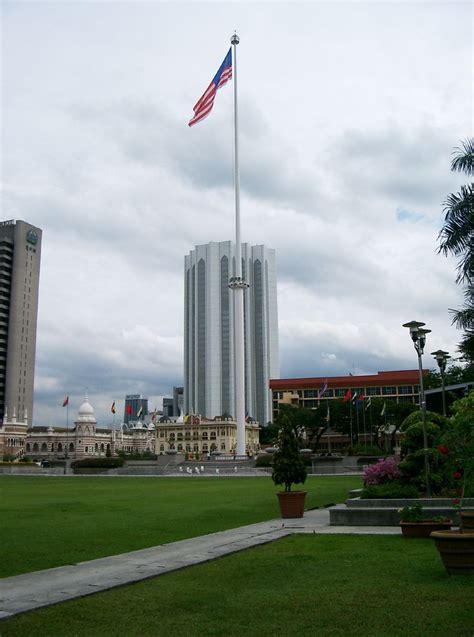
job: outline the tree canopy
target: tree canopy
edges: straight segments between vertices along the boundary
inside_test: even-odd
[[[463,308],[450,310],[454,324],[465,332],[459,345],[459,349],[464,359],[474,366],[474,182],[469,184],[463,185],[458,193],[449,194],[444,204],[445,220],[439,235],[439,252],[446,254],[451,254],[458,258],[456,282],[464,286],[464,296],[465,300]],[[454,150],[451,166],[451,170],[465,173],[469,177],[474,176],[474,139],[468,139],[463,142],[461,147]]]

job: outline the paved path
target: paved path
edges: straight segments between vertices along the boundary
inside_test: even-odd
[[[208,535],[81,563],[0,579],[0,619],[20,613],[138,581],[214,559],[255,546],[267,543],[293,533],[354,534],[400,534],[400,527],[357,527],[329,526],[329,510],[314,510],[306,512],[303,518],[286,520],[279,519],[250,525]]]

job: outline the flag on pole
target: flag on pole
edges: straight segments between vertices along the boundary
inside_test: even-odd
[[[143,410],[143,406],[140,406],[140,407],[137,413],[137,418],[141,418],[140,417],[142,414]]]
[[[354,403],[357,398],[357,392],[354,392],[353,396],[352,397],[352,402]]]
[[[114,414],[116,413],[115,405],[115,401],[114,401],[111,406],[111,413]]]
[[[205,118],[212,110],[217,91],[220,88],[228,82],[232,77],[232,50],[230,48],[224,60],[209,86],[193,108],[194,115],[188,124],[191,127]]]
[[[351,396],[351,390],[349,389],[346,393],[344,397],[344,402],[346,402],[350,400]]]
[[[69,403],[69,397],[70,396],[66,395],[63,401],[62,406],[62,407],[66,407]]]
[[[326,419],[327,425],[329,425],[330,419],[330,414],[329,401],[327,405],[327,410]]]
[[[372,403],[371,402],[371,398],[370,396],[367,402],[367,404],[365,408],[365,411],[370,408]]]
[[[386,412],[386,403],[384,402],[382,410],[380,415],[383,416],[385,416]]]
[[[128,415],[131,415],[132,413],[132,408],[131,404],[128,404],[126,408],[126,411]]]
[[[328,387],[327,380],[321,387],[321,388],[318,392],[318,399],[319,399],[323,396],[326,391]]]

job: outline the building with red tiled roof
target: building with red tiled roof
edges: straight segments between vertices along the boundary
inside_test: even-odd
[[[386,401],[418,403],[419,399],[419,370],[380,371],[376,374],[327,377],[293,378],[289,379],[272,379],[269,383],[273,401],[273,419],[275,419],[281,404],[292,404],[310,409],[318,406],[321,399],[343,399],[348,392],[362,394],[367,397],[381,398]],[[319,394],[326,387],[323,396]]]

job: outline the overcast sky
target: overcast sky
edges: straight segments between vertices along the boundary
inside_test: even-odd
[[[435,367],[429,352],[441,348],[454,353],[461,334],[452,327],[448,309],[462,304],[462,291],[455,286],[455,260],[437,254],[437,238],[443,219],[443,200],[463,183],[463,175],[450,173],[451,152],[472,132],[473,11],[471,2],[260,2],[248,3],[80,2],[2,2],[2,219],[21,219],[43,228],[35,397],[35,424],[64,424],[63,397],[69,393],[71,421],[87,390],[101,426],[111,423],[110,404],[115,400],[121,418],[125,393],[142,393],[153,409],[183,381],[183,258],[196,244],[234,239],[232,82],[219,91],[211,116],[191,129],[187,126],[194,105],[223,61],[235,29],[239,35],[238,68],[240,131],[242,240],[277,249],[281,377],[323,376],[417,367],[416,355],[403,323],[416,318],[431,328],[424,365]]]

